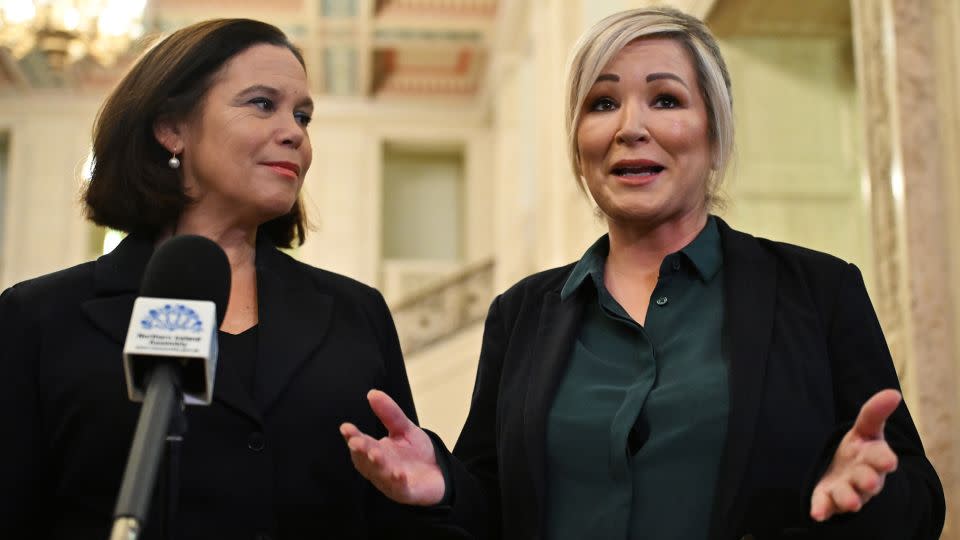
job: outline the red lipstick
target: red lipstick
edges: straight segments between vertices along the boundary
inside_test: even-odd
[[[275,161],[273,162],[265,162],[261,164],[269,167],[279,174],[294,178],[299,178],[300,174],[300,166],[294,163],[283,161]]]

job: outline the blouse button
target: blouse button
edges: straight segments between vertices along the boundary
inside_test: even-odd
[[[661,297],[656,300],[656,304],[659,306],[663,306],[667,304],[669,300],[668,299],[668,298],[664,296],[665,297]]]
[[[265,445],[264,435],[260,432],[254,432],[249,435],[248,440],[248,448],[255,452],[259,452],[263,450]]]

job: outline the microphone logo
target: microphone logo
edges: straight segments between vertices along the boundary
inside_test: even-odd
[[[198,313],[193,309],[181,303],[175,304],[166,304],[159,308],[149,309],[146,316],[140,322],[142,330],[164,330],[171,331],[184,330],[196,332],[201,332],[203,329],[203,322]]]
[[[135,299],[123,352],[123,363],[129,398],[134,401],[142,401],[146,387],[144,378],[147,370],[157,363],[174,359],[179,364],[182,375],[184,399],[187,404],[207,403],[211,402],[217,354],[216,332],[217,328],[216,305],[213,301],[147,297],[142,296]]]

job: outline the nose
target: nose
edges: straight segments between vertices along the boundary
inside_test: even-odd
[[[616,134],[616,143],[628,145],[649,141],[649,134],[646,125],[643,105],[631,100],[621,106],[620,126]]]
[[[277,131],[276,136],[278,143],[284,146],[288,146],[297,150],[302,145],[306,135],[305,128],[298,122],[296,118],[290,118],[284,121]]]

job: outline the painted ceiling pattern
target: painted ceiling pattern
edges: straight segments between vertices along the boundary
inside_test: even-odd
[[[101,90],[111,87],[152,39],[199,20],[217,17],[251,17],[275,24],[283,29],[304,52],[310,77],[316,94],[347,98],[400,99],[470,98],[479,92],[485,71],[500,0],[272,0],[265,4],[226,0],[148,0],[145,16],[148,35],[114,66],[104,67],[91,60],[82,60],[59,71],[51,68],[38,51],[18,60],[0,47],[0,92],[23,92],[37,89],[58,88]]]

